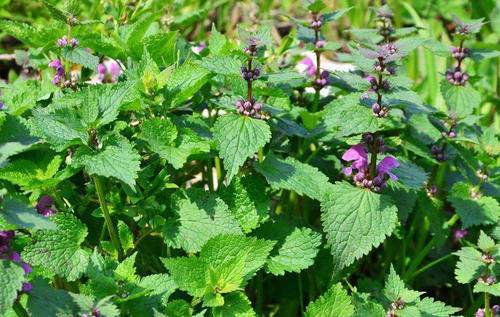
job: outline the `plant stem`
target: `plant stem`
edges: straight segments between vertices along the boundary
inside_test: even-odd
[[[252,93],[252,80],[247,80],[247,101],[248,101],[252,102],[253,98]],[[252,70],[252,58],[249,58],[248,61],[248,71],[251,72]]]
[[[435,235],[421,251],[414,257],[409,266],[408,270],[404,276],[405,281],[409,280],[409,277],[415,274],[418,266],[425,258],[432,249],[438,242],[442,237],[439,235]],[[454,225],[458,219],[458,214],[454,214],[448,221],[444,223],[443,228],[446,229]]]
[[[304,300],[303,295],[303,291],[302,280],[300,272],[298,274],[298,280],[299,296],[299,300],[301,312],[300,315],[302,316],[304,312],[304,306],[303,302]]]
[[[14,310],[17,316],[22,317],[29,317],[29,315],[25,309],[19,302],[20,301],[16,301],[13,306],[13,310]]]
[[[123,257],[123,253],[116,229],[114,226],[108,209],[104,197],[104,187],[102,182],[98,175],[94,175],[92,178],[94,182],[101,209],[103,213],[105,219],[105,223],[108,229],[109,234],[112,242],[114,246],[118,253],[118,258],[120,261]]]
[[[316,60],[315,81],[315,92],[313,104],[312,108],[312,112],[316,112],[318,109],[320,96],[320,92],[321,88],[317,85],[316,84],[317,80],[319,80],[321,75],[320,70],[320,58],[321,54],[320,50],[316,49],[315,50]],[[315,46],[319,39],[319,30],[316,28],[314,29],[315,33]]]
[[[492,315],[490,309],[490,301],[489,294],[485,292],[484,295],[484,301],[485,317],[492,317]]]
[[[258,159],[259,163],[262,163],[264,159],[263,148],[259,148],[258,151]]]
[[[371,148],[371,155],[369,168],[370,178],[371,179],[375,178],[376,174],[376,168],[377,160],[378,148],[376,142],[377,144],[377,136],[375,132],[373,135],[373,140]]]
[[[429,269],[434,266],[454,256],[454,254],[450,253],[433,261],[419,269],[414,272],[408,279],[408,280],[412,280],[414,278],[418,275]]]
[[[207,169],[208,183],[210,191],[213,192],[215,191],[214,187],[213,168],[213,163],[212,158],[209,158],[207,162]]]

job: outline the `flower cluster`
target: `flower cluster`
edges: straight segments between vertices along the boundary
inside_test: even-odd
[[[389,91],[391,87],[388,80],[383,77],[386,76],[391,76],[396,74],[396,68],[395,61],[402,57],[401,51],[395,43],[387,43],[386,44],[380,45],[374,50],[363,48],[360,49],[360,53],[367,58],[374,61],[373,68],[375,76],[370,75],[364,78],[370,83],[369,91],[377,93],[377,100],[370,105],[374,116],[379,117],[386,117],[389,112],[388,106],[383,104],[382,95],[385,92]]]
[[[3,109],[5,105],[4,103],[0,101],[0,110],[4,110]]]
[[[22,261],[20,254],[12,249],[11,244],[10,246],[12,240],[15,236],[15,232],[10,230],[6,231],[0,231],[0,259],[7,259],[19,264],[23,269],[26,275],[32,272],[32,269],[28,263]],[[28,282],[24,282],[22,286],[22,292],[30,292],[32,289],[32,285]]]
[[[262,114],[260,112],[262,108],[262,104],[253,99],[251,100],[240,100],[236,101],[236,106],[238,113],[256,118],[256,119],[260,119],[262,118]]]
[[[398,310],[400,310],[404,309],[405,305],[405,303],[402,299],[398,299],[390,305],[389,309],[386,314],[387,317],[394,317],[398,316],[396,314]]]
[[[36,208],[37,212],[42,215],[46,217],[53,216],[56,212],[56,211],[54,207],[54,202],[53,198],[47,195],[43,195],[45,196],[40,197],[37,203]]]
[[[117,61],[111,60],[106,60],[97,65],[97,82],[102,83],[113,83],[117,82],[119,77],[122,73],[120,66]]]
[[[353,146],[344,153],[342,157],[343,161],[352,162],[350,166],[343,169],[344,174],[352,177],[357,186],[368,188],[376,192],[378,192],[385,187],[389,178],[396,180],[398,179],[396,175],[391,170],[399,166],[398,160],[391,156],[386,156],[375,166],[377,153],[384,153],[386,149],[382,138],[380,137],[375,138],[370,134],[364,135],[364,142]],[[370,147],[372,156],[369,161],[368,155],[368,149]]]
[[[252,94],[252,83],[260,76],[261,72],[259,68],[253,68],[252,61],[253,63],[253,58],[257,56],[258,46],[259,40],[251,36],[247,41],[247,46],[242,50],[248,55],[246,66],[242,66],[241,71],[241,75],[243,79],[247,82],[247,97],[246,101],[241,99],[235,102],[236,109],[240,114],[258,119],[262,119],[264,118],[261,112],[262,104],[256,101]]]
[[[314,82],[314,87],[319,90],[326,86],[330,83],[329,72],[325,70],[320,73],[319,78],[316,78]]]
[[[55,71],[54,78],[53,76],[52,82],[55,86],[56,85],[64,84],[66,77],[66,75],[64,67],[59,59],[55,59],[50,62],[48,66],[54,69]]]
[[[446,161],[448,157],[447,156],[445,153],[446,147],[437,145],[438,144],[435,144],[431,146],[431,153],[436,159],[437,160],[443,162],[441,161]]]
[[[468,230],[464,229],[455,229],[453,233],[453,241],[456,243],[463,239],[468,233]]]
[[[62,48],[62,47],[66,47],[68,46],[74,48],[78,46],[79,41],[75,38],[68,39],[68,37],[67,36],[63,36],[63,37],[57,40],[57,45]]]
[[[257,80],[260,75],[260,69],[256,68],[252,69],[247,68],[246,66],[242,66],[241,71],[241,75],[244,80],[249,81]]]
[[[320,15],[316,13],[312,13],[311,19],[310,19],[309,23],[310,27],[314,29],[319,31],[323,25],[323,17]]]
[[[385,42],[388,42],[390,37],[395,31],[392,24],[393,13],[391,9],[386,5],[383,5],[383,6],[377,9],[376,13],[378,25],[377,24],[378,32],[379,34],[384,37]]]
[[[491,310],[492,311],[494,315],[492,316],[496,317],[500,316],[500,305],[494,305]],[[486,314],[485,309],[481,308],[477,310],[475,314],[475,317],[487,317]]]
[[[458,47],[451,47],[451,52],[452,56],[456,61],[456,66],[453,68],[446,71],[445,76],[446,80],[451,84],[457,86],[464,86],[468,82],[469,76],[466,72],[462,70],[462,63],[464,59],[470,56],[470,49],[463,47],[464,39],[462,38]],[[463,36],[473,33],[472,29],[476,27],[458,20],[456,29],[456,34]],[[481,24],[479,24],[476,26],[480,29]]]

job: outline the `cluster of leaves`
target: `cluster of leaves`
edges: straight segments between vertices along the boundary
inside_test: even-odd
[[[15,239],[0,254],[0,314],[27,316],[214,316],[296,315],[300,312],[308,316],[452,316],[460,312],[470,315],[482,306],[487,317],[492,317],[494,298],[500,295],[498,284],[500,221],[498,162],[500,151],[493,87],[484,91],[481,73],[473,70],[475,63],[498,64],[498,50],[482,47],[474,41],[481,31],[482,20],[467,22],[454,18],[455,33],[450,40],[468,49],[469,60],[461,65],[470,75],[463,85],[452,85],[441,72],[441,106],[416,91],[432,77],[411,76],[411,60],[421,51],[428,56],[451,57],[450,46],[423,34],[420,25],[400,28],[387,4],[368,12],[374,28],[350,28],[339,43],[327,40],[326,29],[346,19],[355,20],[356,8],[333,10],[321,0],[307,0],[298,13],[303,19],[286,16],[288,28],[279,31],[274,23],[242,24],[224,36],[214,24],[198,36],[207,43],[192,43],[194,34],[205,28],[204,19],[213,18],[210,12],[227,10],[225,1],[190,7],[156,1],[94,4],[68,0],[61,4],[42,1],[49,22],[28,24],[16,19],[0,19],[0,30],[19,41],[14,60],[23,71],[0,85],[0,231],[16,231]],[[372,145],[364,183],[349,178],[343,154],[354,145],[367,144]],[[383,152],[389,152],[396,163],[376,191],[372,186]],[[314,78],[309,78],[296,67],[310,50],[314,52]],[[260,100],[259,117],[241,111],[241,100]],[[27,276],[10,255],[16,249],[34,269]],[[327,69],[330,56],[349,66],[349,71]],[[453,280],[454,254],[458,257],[455,274],[459,284],[475,283],[471,294]],[[51,196],[50,215],[40,212],[43,197]],[[79,40],[77,45],[57,45],[63,37]],[[430,289],[435,299],[407,286]],[[111,76],[105,73],[110,62],[120,69]],[[463,238],[466,234],[479,240],[477,247]],[[50,63],[56,59],[62,64],[55,74]],[[248,72],[258,69],[260,75],[248,81]],[[408,4],[405,9],[412,15],[417,12]],[[27,279],[32,288],[22,288]]]

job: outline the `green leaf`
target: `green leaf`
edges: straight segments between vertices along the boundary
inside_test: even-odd
[[[119,222],[118,220],[118,234],[120,242],[125,253],[134,248],[134,237],[131,231],[127,225],[128,224],[126,224],[120,220]]]
[[[474,287],[473,291],[475,292],[473,293],[488,293],[494,296],[500,296],[500,283],[495,283],[491,285],[489,285],[483,282],[478,282]]]
[[[291,157],[288,157],[284,160],[277,157],[273,154],[269,153],[263,163],[256,163],[255,167],[258,172],[264,175],[270,185],[276,189],[285,189],[292,190],[300,195],[304,195],[317,200],[322,200],[327,193],[332,189],[332,184],[328,182],[328,177],[316,168],[310,165],[298,161]]]
[[[422,168],[415,164],[405,159],[397,157],[400,164],[400,166],[394,169],[393,172],[398,178],[398,182],[400,182],[407,188],[415,190],[422,188],[427,181],[428,176],[426,172]]]
[[[5,196],[7,197],[3,197],[3,201],[0,207],[0,216],[5,219],[8,223],[12,225],[16,228],[31,229],[35,229],[39,230],[43,229],[50,230],[55,230],[56,226],[53,222],[37,213],[34,208],[30,207],[24,202],[20,199],[13,197]]]
[[[42,1],[45,7],[49,10],[51,17],[52,17],[64,23],[67,23],[69,15],[69,13],[65,12],[64,12],[53,5],[49,2],[45,0]]]
[[[471,194],[472,186],[459,182],[454,184],[447,199],[450,201],[456,212],[460,217],[463,227],[466,228],[477,225],[497,223],[500,218],[500,208],[498,203],[494,198],[486,196],[482,196],[476,199],[471,199]]]
[[[73,48],[69,47],[64,47],[61,52],[63,58],[68,61],[74,64],[78,64],[83,66],[91,70],[96,70],[97,66],[99,63],[99,57],[95,56],[88,52],[85,48],[77,47]]]
[[[201,259],[196,257],[180,257],[178,258],[173,258],[163,259],[163,263],[170,273],[179,288],[194,297],[201,297],[204,295],[208,277],[208,264]]]
[[[20,291],[25,280],[25,274],[23,268],[19,265],[9,260],[0,260],[0,285],[2,285],[0,292],[0,314],[4,313],[10,308],[11,308],[18,295],[18,291]]]
[[[397,218],[397,208],[387,196],[374,193],[366,189],[355,187],[345,182],[334,184],[331,191],[322,203],[322,223],[327,236],[327,239],[331,246],[334,267],[339,270],[352,264],[356,259],[360,258],[382,242],[391,234],[395,227]]]
[[[216,29],[215,24],[212,24],[211,36],[210,37],[208,42],[208,46],[210,50],[210,54],[215,55],[224,55],[229,54],[230,46],[230,44],[227,38],[227,37],[222,34]]]
[[[71,214],[65,213],[58,213],[50,219],[56,223],[58,229],[53,231],[43,230],[37,231],[33,236],[33,243],[27,245],[23,253],[23,259],[27,262],[34,266],[38,266],[51,273],[59,275],[69,281],[73,281],[79,278],[86,270],[89,260],[89,254],[80,248],[80,244],[84,241],[88,233],[86,226]]]
[[[33,110],[33,116],[29,121],[29,126],[32,133],[47,142],[57,151],[61,151],[72,145],[85,144],[87,143],[88,137],[86,130],[79,117],[72,107],[65,106],[53,109],[43,108],[37,108]]]
[[[55,289],[47,284],[43,279],[37,279],[32,282],[33,288],[28,298],[27,307],[28,311],[31,312],[32,316],[46,316],[69,317],[77,316],[79,312],[79,307],[74,301],[72,296],[64,290]]]
[[[230,211],[238,221],[244,232],[249,232],[256,228],[262,223],[269,219],[270,199],[262,190],[266,185],[264,180],[256,175],[248,175],[250,176],[238,177],[235,178],[228,187],[221,188],[221,197],[228,205]]]
[[[496,244],[494,240],[487,235],[486,235],[481,229],[480,234],[478,241],[478,246],[483,252],[487,253],[491,253],[494,249],[496,246]]]
[[[176,46],[178,33],[173,31],[171,32],[166,32],[158,33],[148,37],[144,40],[145,46],[151,57],[159,67],[166,67],[171,65],[175,63],[177,58],[177,53]]]
[[[166,87],[165,95],[171,103],[171,107],[177,107],[190,98],[206,84],[211,75],[211,73],[203,67],[194,63],[187,63],[175,69],[168,79]]]
[[[481,95],[469,85],[463,86],[455,86],[444,80],[441,83],[441,92],[448,108],[448,109],[454,113],[459,117],[464,117],[471,114],[479,105],[481,101]]]
[[[214,307],[212,310],[212,315],[215,317],[252,317],[256,315],[253,309],[250,301],[244,293],[240,292],[233,292],[224,296],[224,305],[219,307]]]
[[[269,241],[241,235],[227,234],[219,235],[209,240],[203,247],[199,256],[205,259],[213,268],[222,267],[227,263],[231,263],[233,258],[242,259],[243,266],[242,271],[243,281],[249,280],[266,262],[267,258],[275,243],[274,241]]]
[[[136,274],[135,263],[137,252],[135,252],[130,256],[128,257],[119,264],[114,271],[114,275],[116,279],[120,281],[135,282],[138,278]]]
[[[137,173],[140,169],[140,156],[133,147],[131,143],[124,137],[119,135],[112,135],[107,138],[102,151],[95,153],[87,148],[78,150],[73,158],[73,164],[77,166],[83,166],[89,175],[99,175],[105,177],[113,177],[123,182],[131,187],[134,187]]]
[[[324,22],[328,22],[335,21],[339,19],[351,10],[354,7],[349,7],[351,8],[348,8],[336,10],[335,11],[323,14],[323,20]]]
[[[153,151],[159,153],[163,152],[164,148],[172,145],[177,137],[178,132],[176,126],[167,118],[154,118],[144,121],[142,126],[142,130],[139,137],[147,142],[150,146]]]
[[[177,299],[169,302],[166,306],[165,311],[168,317],[184,317],[193,316],[193,310],[190,304],[183,300]]]
[[[214,126],[214,138],[217,142],[217,148],[224,161],[224,166],[228,173],[227,178],[228,183],[231,183],[232,178],[237,174],[238,170],[244,163],[247,158],[254,154],[270,140],[271,136],[271,132],[268,124],[264,121],[234,114],[229,114],[218,118]]]
[[[29,149],[38,142],[38,138],[31,135],[21,119],[8,115],[7,115],[2,125],[0,125],[0,166],[4,165],[10,156],[20,153]]]
[[[420,312],[419,316],[426,317],[448,317],[453,315],[462,309],[446,305],[445,303],[439,301],[435,301],[433,298],[427,297],[418,301],[416,305]]]
[[[337,316],[349,317],[354,314],[354,307],[352,303],[351,299],[348,295],[346,290],[343,289],[341,284],[335,284],[325,293],[316,300],[308,305],[305,314],[306,317],[339,317]]]
[[[459,260],[456,265],[455,274],[456,278],[459,283],[466,284],[472,281],[477,279],[483,272],[486,266],[482,259],[482,255],[479,251],[472,247],[463,247],[458,251],[453,254],[459,256]]]
[[[166,242],[174,247],[181,248],[188,252],[199,252],[201,248],[210,238],[223,233],[241,233],[241,229],[235,219],[222,199],[213,194],[203,190],[194,188],[188,190],[183,194],[179,193],[175,200],[173,209],[177,216],[175,222],[167,222],[163,232]]]
[[[223,75],[239,75],[241,71],[241,62],[237,58],[230,56],[211,56],[203,58],[200,62],[200,65],[213,73]]]
[[[308,228],[296,228],[290,235],[289,234],[279,248],[276,255],[270,257],[267,263],[267,270],[275,275],[283,275],[287,272],[298,272],[312,265],[321,245],[321,235]]]
[[[326,6],[323,1],[324,0],[305,0],[305,5],[308,10],[314,12],[318,12],[324,9]]]
[[[396,273],[393,266],[391,265],[389,274],[386,279],[385,286],[383,291],[384,295],[390,302],[394,302],[398,300],[402,300],[405,304],[412,303],[416,302],[423,293],[423,292],[414,291],[407,288],[404,283],[402,279]]]

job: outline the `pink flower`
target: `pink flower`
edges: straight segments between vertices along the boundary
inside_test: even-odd
[[[98,76],[97,81],[100,83],[113,83],[117,82],[119,77],[122,73],[122,71],[119,65],[116,61],[112,60],[106,60],[102,63],[98,64],[97,68]]]
[[[389,175],[390,179],[396,180],[398,179],[396,175],[390,171],[394,168],[399,167],[399,163],[398,162],[394,157],[390,156],[387,156],[383,159],[381,160],[377,166],[377,170],[378,176],[384,177],[385,175]]]
[[[305,66],[305,71],[307,75],[311,77],[315,75],[316,69],[316,67],[312,59],[308,57],[306,57],[300,61],[299,64],[301,64]]]
[[[368,166],[368,155],[364,146],[359,144],[353,146],[345,152],[342,158],[344,161],[353,162],[350,167],[344,168],[344,173],[351,176],[353,168],[360,171],[366,169]]]
[[[454,229],[453,238],[454,242],[457,242],[464,238],[468,233],[469,232],[465,229],[456,229],[455,231]]]

